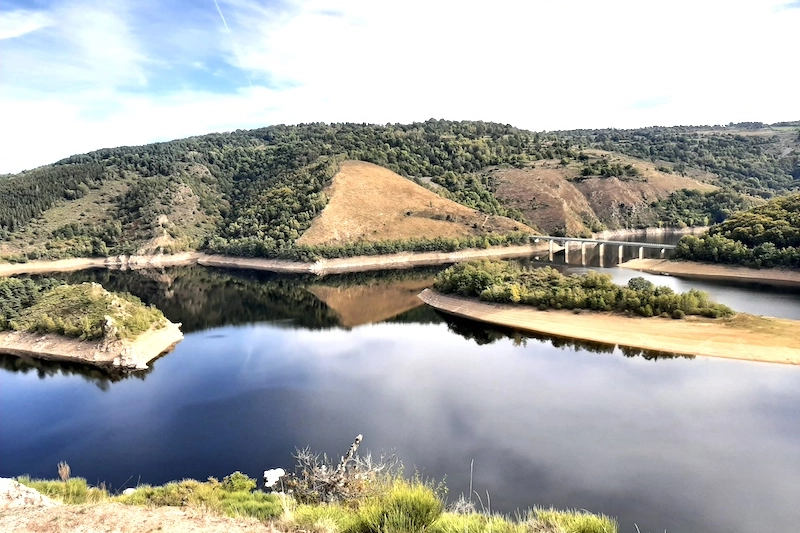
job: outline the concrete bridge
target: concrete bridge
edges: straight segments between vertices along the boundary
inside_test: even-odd
[[[556,246],[563,249],[565,254],[565,262],[569,264],[569,255],[571,245],[580,250],[582,266],[586,264],[586,246],[599,247],[600,266],[603,267],[603,258],[606,245],[618,246],[618,264],[623,263],[623,252],[626,247],[631,248],[638,249],[638,258],[644,259],[644,249],[659,249],[661,258],[666,257],[666,251],[676,249],[676,245],[636,242],[591,239],[570,237],[560,237],[539,235],[531,237],[531,242],[536,243],[543,241],[549,241],[549,261],[553,261]]]

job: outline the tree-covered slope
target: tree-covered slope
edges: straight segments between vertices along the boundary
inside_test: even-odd
[[[800,268],[800,193],[774,199],[761,206],[735,214],[724,222],[713,226],[701,236],[686,236],[679,242],[677,257],[685,259],[726,263],[758,267],[772,267],[779,266]]]
[[[489,215],[506,216],[527,224],[540,202],[534,185],[526,195],[500,193],[502,172],[510,169],[533,170],[548,161],[573,171],[577,195],[556,212],[551,227],[563,227],[568,234],[603,228],[698,224],[705,219],[717,220],[747,203],[752,195],[767,197],[795,189],[799,181],[797,133],[790,128],[732,131],[684,128],[536,133],[501,124],[431,120],[407,125],[329,124],[281,125],[247,131],[213,134],[142,146],[110,148],[71,157],[57,163],[15,175],[0,176],[0,257],[21,259],[52,258],[209,249],[233,254],[275,257],[297,255],[296,241],[327,204],[325,190],[343,160],[359,160],[377,164],[434,190],[438,194]],[[662,182],[670,174],[721,186],[736,197],[721,210],[716,197],[699,203],[671,185],[667,189],[641,169],[656,167]],[[582,158],[593,148],[624,155],[630,162],[615,163],[596,157]],[[598,199],[612,199],[618,194],[626,197],[611,210]],[[558,182],[547,186],[558,194]]]

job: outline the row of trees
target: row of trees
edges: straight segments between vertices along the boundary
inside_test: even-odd
[[[613,284],[610,276],[592,271],[585,274],[566,276],[551,267],[537,268],[524,268],[513,262],[484,260],[456,265],[447,269],[437,276],[434,287],[441,292],[479,298],[486,301],[527,304],[542,309],[583,309],[620,312],[648,317],[657,316],[669,316],[682,319],[685,315],[699,315],[716,318],[733,315],[733,311],[726,306],[712,302],[706,292],[694,290],[678,294],[668,287],[655,285],[641,277],[631,279],[626,287]]]

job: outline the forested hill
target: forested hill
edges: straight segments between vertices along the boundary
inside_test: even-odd
[[[683,237],[679,243],[677,253],[679,258],[703,261],[727,263],[755,267],[781,267],[800,268],[800,193],[774,199],[759,207],[735,214],[723,223],[712,226],[706,233],[698,237],[690,236]]]
[[[797,133],[791,125],[743,132],[657,129],[660,136],[642,138],[641,131],[535,133],[495,123],[432,120],[408,125],[308,124],[215,134],[141,146],[112,148],[76,156],[20,174],[0,176],[0,256],[14,259],[55,258],[201,249],[244,255],[296,257],[296,241],[328,204],[325,189],[344,160],[360,160],[380,165],[412,179],[443,196],[489,215],[506,216],[547,230],[575,234],[606,228],[693,224],[722,219],[762,198],[792,190],[799,182]],[[548,180],[548,197],[540,195],[537,182],[544,175]],[[574,198],[560,198],[561,182],[574,193]],[[624,195],[609,209],[605,201]],[[515,169],[522,172],[511,179],[506,173]],[[683,193],[684,187],[706,192]],[[426,246],[446,246],[442,243],[422,243]],[[724,191],[711,191],[720,184]]]

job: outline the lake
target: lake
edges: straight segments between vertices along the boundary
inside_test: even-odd
[[[68,461],[74,475],[118,489],[140,483],[159,484],[173,479],[221,477],[238,469],[256,478],[266,468],[292,468],[294,448],[305,447],[339,457],[358,433],[365,435],[361,451],[396,453],[409,472],[447,482],[450,502],[469,490],[471,469],[477,507],[508,513],[534,505],[585,509],[618,517],[621,532],[734,532],[795,531],[800,517],[800,367],[706,358],[676,358],[560,339],[536,338],[441,316],[418,303],[415,295],[431,282],[436,270],[312,278],[188,267],[151,271],[90,271],[59,275],[71,281],[98,281],[111,290],[126,290],[161,308],[170,319],[184,323],[185,340],[141,375],[121,379],[76,366],[0,357],[0,476],[55,477],[57,462]],[[644,275],[678,290],[700,287],[736,310],[800,319],[800,290],[691,280]],[[604,269],[620,283],[640,273],[612,268]],[[587,266],[559,265],[566,272],[582,272]]]

